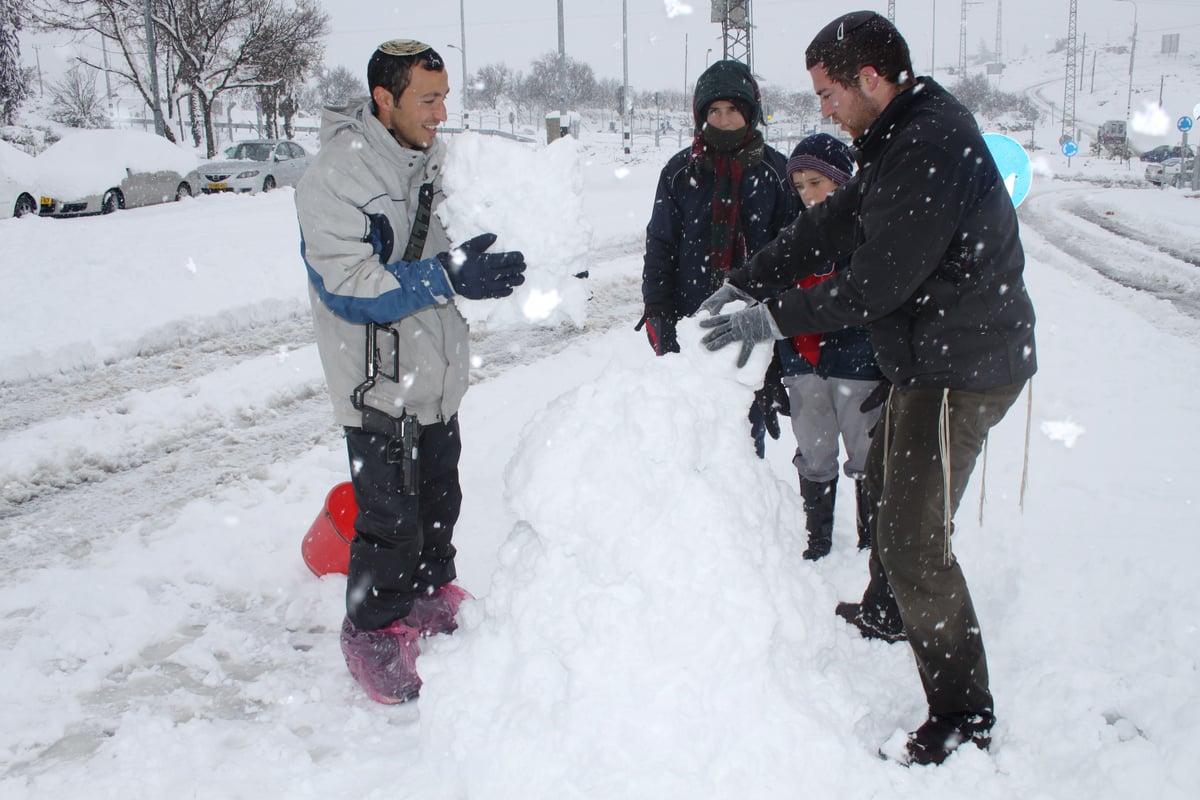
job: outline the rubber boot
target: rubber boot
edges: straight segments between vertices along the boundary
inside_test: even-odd
[[[872,532],[874,527],[875,508],[869,497],[865,479],[857,479],[855,483],[858,540],[858,550],[865,550],[871,547],[873,540]]]
[[[806,526],[808,533],[808,547],[802,554],[804,559],[815,561],[829,554],[831,549],[834,520],[834,506],[836,495],[837,476],[830,481],[824,482],[814,482],[801,478],[801,490],[806,518]]]

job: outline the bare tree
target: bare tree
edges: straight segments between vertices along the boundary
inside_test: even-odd
[[[97,90],[95,72],[80,65],[75,65],[60,80],[51,84],[52,107],[51,118],[60,123],[74,128],[103,128],[110,127],[110,123],[104,102]]]
[[[213,101],[226,92],[295,83],[322,54],[320,42],[328,28],[328,18],[314,0],[150,0],[152,21],[159,45],[173,52],[178,66],[165,90],[168,104],[184,94],[191,94],[201,117],[209,157],[216,153],[212,114]],[[30,0],[38,25],[47,29],[97,33],[114,43],[121,62],[114,71],[137,89],[149,106],[154,102],[150,88],[150,67],[144,59],[145,0]],[[168,128],[167,138],[175,140]],[[82,59],[88,66],[99,66]]]
[[[502,63],[483,65],[472,78],[472,97],[477,101],[495,110],[501,97],[505,96],[511,89],[514,75],[511,69]]]
[[[269,135],[278,138],[278,116],[282,101],[302,84],[304,75],[324,54],[319,41],[327,28],[328,18],[314,0],[295,0],[295,9],[287,10],[277,1],[269,4],[279,8],[269,10],[264,19],[264,28],[260,34],[247,41],[247,63],[255,66],[247,71],[258,79],[257,94]],[[285,130],[291,126],[285,121]]]
[[[368,93],[365,83],[354,73],[346,67],[339,65],[332,69],[320,71],[317,81],[317,103],[321,106],[343,106],[353,99],[359,97],[365,97]]]
[[[560,101],[559,72],[559,55],[555,53],[548,53],[532,63],[527,92],[539,101],[542,108],[556,108]],[[589,65],[566,56],[564,64],[565,76],[565,84],[562,88],[562,101],[569,108],[577,108],[582,103],[590,101],[595,91],[596,83],[593,70]]]
[[[812,92],[794,91],[778,88],[774,86],[764,86],[762,90],[762,101],[764,108],[764,113],[770,113],[777,116],[793,118],[798,121],[802,129],[808,129],[810,118],[815,125],[819,120],[817,98]]]

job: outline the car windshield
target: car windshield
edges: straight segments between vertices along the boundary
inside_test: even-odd
[[[243,160],[266,161],[270,159],[274,151],[274,147],[271,143],[255,142],[240,143],[234,152],[233,158]]]

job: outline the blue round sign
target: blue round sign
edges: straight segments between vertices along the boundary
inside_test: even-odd
[[[1028,154],[1017,141],[1006,135],[995,133],[985,133],[983,137],[1008,191],[1015,207],[1020,205],[1030,191],[1033,173],[1031,160]]]
[[[1189,131],[1193,126],[1193,121],[1191,117],[1185,115],[1179,118],[1177,122],[1177,128],[1182,132]]]
[[[1069,158],[1078,154],[1079,148],[1076,142],[1072,140],[1068,140],[1062,144],[1062,154]]]

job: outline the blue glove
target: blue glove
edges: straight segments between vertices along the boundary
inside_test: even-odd
[[[514,287],[524,283],[523,273],[526,267],[523,254],[519,251],[509,251],[493,253],[484,253],[496,240],[496,234],[486,233],[472,238],[451,251],[436,254],[449,277],[456,293],[473,300],[505,297],[512,293]]]
[[[746,365],[756,343],[773,341],[776,337],[777,330],[766,304],[758,304],[728,315],[722,314],[699,320],[699,327],[713,329],[702,338],[701,342],[711,351],[716,351],[736,341],[740,341],[742,345],[736,364],[739,369]]]

